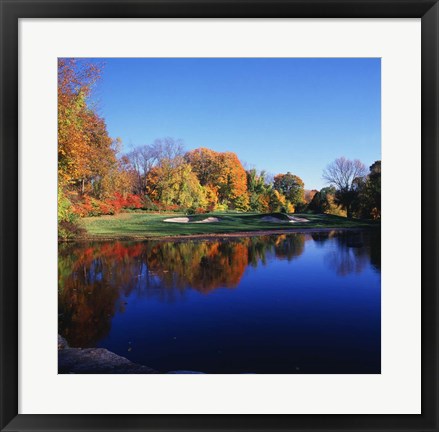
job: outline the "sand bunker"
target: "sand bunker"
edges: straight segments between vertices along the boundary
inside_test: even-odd
[[[173,218],[165,219],[164,222],[182,223],[189,223],[189,218],[187,217],[176,217],[178,218]]]
[[[179,223],[211,223],[220,222],[222,221],[218,218],[214,217],[209,217],[205,219],[197,221],[192,220],[188,217],[176,217],[178,218],[173,218],[165,219],[164,222]]]
[[[200,220],[194,220],[188,217],[178,217],[174,218],[169,218],[164,220],[164,222],[177,223],[215,223],[222,222],[221,218],[213,217],[208,217],[204,219]],[[284,219],[273,216],[264,216],[259,220],[263,222],[276,223],[298,223],[309,222],[309,219],[301,218],[293,216],[286,215],[288,219]]]
[[[309,220],[302,218],[290,216],[287,216],[289,220],[286,220],[279,218],[271,216],[265,216],[261,218],[261,221],[265,222],[274,223],[294,223],[305,222],[309,222]]]
[[[222,221],[218,218],[214,217],[209,217],[203,220],[192,222],[195,223],[209,223],[216,222],[220,222]]]
[[[309,222],[309,220],[305,218],[303,218],[292,216],[288,216],[289,220],[290,218],[290,223],[307,222]]]

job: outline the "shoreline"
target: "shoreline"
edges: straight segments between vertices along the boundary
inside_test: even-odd
[[[70,347],[66,339],[58,334],[58,374],[204,374],[204,372],[188,370],[171,370],[164,373],[143,364],[133,362],[125,357],[103,348],[88,348]]]
[[[58,374],[158,374],[160,372],[145,365],[132,362],[126,358],[104,348],[82,348],[70,347],[66,339],[58,334]]]
[[[353,232],[357,231],[381,229],[380,224],[379,226],[349,227],[336,227],[296,228],[247,231],[216,233],[211,233],[164,236],[156,236],[152,235],[138,236],[117,235],[111,236],[82,236],[74,239],[58,240],[58,243],[69,243],[109,241],[173,241],[180,241],[197,239],[204,240],[223,238],[253,237],[271,235],[294,234],[292,233],[303,234],[314,232],[329,232],[334,231],[338,232],[349,231]]]

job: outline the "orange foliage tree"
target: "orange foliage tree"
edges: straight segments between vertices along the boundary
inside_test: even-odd
[[[191,165],[199,180],[201,185],[209,188],[210,195],[216,191],[218,203],[233,209],[244,210],[248,210],[249,199],[247,191],[247,174],[236,154],[232,152],[227,152],[221,153],[205,148],[200,148],[186,153],[185,158]],[[215,201],[211,199],[211,203]]]
[[[83,216],[114,213],[118,206],[113,204],[121,201],[115,194],[123,195],[124,203],[132,190],[135,179],[134,174],[124,158],[118,158],[117,154],[120,148],[120,139],[114,140],[109,136],[104,119],[99,116],[90,104],[89,100],[92,88],[100,76],[100,69],[97,65],[73,59],[62,59],[58,60],[58,166],[59,192],[63,206],[63,211],[58,213],[60,223],[66,220],[71,221],[69,213]]]
[[[99,70],[97,66],[92,64],[79,64],[73,59],[59,59],[58,64],[58,170],[60,182],[64,185],[80,185],[83,193],[86,181],[97,175],[102,174],[108,158],[113,159],[114,155],[111,149],[112,141],[108,136],[104,121],[87,106],[87,99],[90,94],[91,88],[99,77]]]

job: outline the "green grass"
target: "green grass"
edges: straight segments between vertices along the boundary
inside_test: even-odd
[[[280,213],[267,214],[245,213],[213,213],[190,216],[194,220],[201,220],[211,216],[221,218],[220,223],[191,224],[162,222],[167,218],[186,216],[180,213],[167,213],[156,214],[146,213],[123,213],[118,215],[84,218],[83,224],[87,234],[83,238],[102,239],[137,239],[159,237],[218,234],[261,231],[283,231],[296,229],[347,228],[361,228],[376,227],[380,224],[372,221],[352,220],[342,217],[330,215],[313,215],[309,214],[303,215],[297,214],[293,216],[303,217],[311,221],[306,223],[271,223],[260,220],[264,216],[274,216],[286,220],[287,216]]]

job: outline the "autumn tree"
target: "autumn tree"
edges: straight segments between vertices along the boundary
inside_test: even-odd
[[[211,185],[216,186],[216,184],[221,172],[221,166],[219,157],[219,153],[207,148],[200,148],[190,151],[185,154],[185,160],[190,163],[202,186]]]
[[[269,211],[272,212],[286,212],[287,210],[286,208],[287,204],[285,196],[280,192],[276,189],[271,189],[269,193]]]
[[[285,174],[279,174],[274,177],[274,181],[273,186],[276,190],[283,194],[287,200],[295,206],[299,204],[304,202],[304,183],[301,178],[289,172]]]
[[[96,180],[93,184],[94,197],[105,200],[112,197],[116,193],[125,196],[134,192],[136,188],[137,177],[126,156],[117,159],[109,168],[105,176]]]
[[[93,212],[101,212],[104,207],[109,209],[108,205],[104,204],[100,210],[96,210],[103,204],[95,200],[110,199],[116,193],[128,194],[132,192],[133,186],[133,179],[132,172],[118,156],[121,145],[120,140],[114,140],[109,136],[106,124],[103,118],[99,116],[94,107],[90,102],[90,98],[93,87],[100,76],[100,68],[94,63],[81,60],[60,58],[58,62],[58,178],[60,199],[63,203],[63,211],[59,212],[59,221],[72,227],[73,214],[87,214],[86,208],[93,208]],[[61,231],[59,236],[66,237],[68,233]],[[66,212],[72,215],[67,218]],[[79,210],[83,203],[85,206]]]
[[[149,197],[154,201],[168,205],[175,205],[183,208],[198,207],[205,207],[207,203],[206,193],[204,189],[200,184],[196,174],[192,171],[192,167],[182,159],[174,160],[163,159],[160,163],[149,171],[146,177],[146,191]]]
[[[340,207],[336,201],[335,197],[337,192],[334,186],[322,188],[319,192],[315,193],[312,199],[308,205],[308,210],[309,210],[315,213],[323,213],[336,215],[341,216],[346,216],[346,212]]]
[[[220,200],[228,204],[229,208],[240,210],[247,210],[249,201],[247,191],[247,176],[244,168],[243,167],[236,154],[232,152],[226,152],[224,153],[220,153],[219,159],[222,167],[221,173],[218,179],[219,195]]]
[[[146,184],[146,177],[157,161],[156,155],[151,145],[144,145],[144,146],[138,147],[134,149],[125,155],[128,161],[135,176],[134,188],[136,193],[140,195],[145,194]]]
[[[216,191],[219,203],[223,204],[232,209],[245,210],[248,208],[247,177],[246,173],[236,154],[232,152],[221,153],[205,148],[201,148],[188,152],[185,156],[185,160],[191,165],[199,180],[201,185],[207,187],[212,191]]]
[[[172,164],[175,159],[175,166],[182,162],[182,158],[184,153],[184,147],[181,140],[176,140],[170,137],[166,137],[161,139],[156,139],[152,144],[140,146],[135,148],[125,155],[127,158],[135,175],[135,192],[141,195],[145,193],[146,187],[146,181],[151,170],[156,166],[160,164]]]
[[[74,59],[59,59],[58,64],[58,163],[59,181],[64,185],[76,185],[80,187],[81,192],[85,192],[85,184],[98,175],[102,175],[108,165],[114,162],[114,154],[111,148],[113,141],[108,135],[105,123],[88,105],[87,101],[93,85],[99,77],[99,68],[95,65],[82,62],[78,62]]]
[[[353,202],[357,199],[359,191],[358,188],[359,181],[366,175],[366,169],[364,165],[361,161],[357,160],[352,161],[342,157],[329,164],[323,172],[323,177],[328,183],[336,188],[336,193],[335,197],[337,202],[342,208],[346,210],[348,219],[353,216]]]

